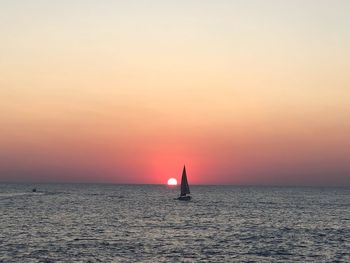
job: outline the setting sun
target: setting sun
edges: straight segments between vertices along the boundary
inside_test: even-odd
[[[167,180],[169,181],[166,183],[170,186],[176,186],[177,184],[177,180],[175,178],[171,178]]]

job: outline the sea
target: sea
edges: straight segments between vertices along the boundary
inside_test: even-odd
[[[284,187],[216,186],[191,186],[192,200],[188,202],[175,200],[179,193],[179,188],[161,185],[63,184],[0,184],[0,262],[192,262],[350,262],[350,188]],[[36,193],[32,192],[33,187],[37,189]]]

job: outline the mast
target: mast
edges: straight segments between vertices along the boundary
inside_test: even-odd
[[[181,196],[186,196],[186,194],[190,194],[190,191],[187,179],[186,169],[184,165],[182,176],[181,183]]]

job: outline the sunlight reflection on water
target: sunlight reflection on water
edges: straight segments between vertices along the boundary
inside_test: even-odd
[[[31,193],[32,185],[0,184],[0,262],[36,262],[40,261],[55,262],[70,262],[74,261],[89,262],[176,262],[180,261],[189,262],[205,261],[210,262],[289,262],[327,262],[331,261],[350,262],[350,188],[285,188],[214,186],[192,186],[193,202],[184,202],[173,200],[178,194],[178,188],[170,188],[165,186],[139,185],[112,185],[46,184],[36,186],[40,193]]]

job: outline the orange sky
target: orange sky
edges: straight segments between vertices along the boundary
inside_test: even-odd
[[[107,1],[102,4],[95,1],[14,1],[0,4],[0,181],[46,181],[140,183],[165,183],[169,177],[180,178],[183,164],[187,165],[190,183],[207,184],[350,185],[350,58],[349,1],[343,1],[129,1]]]

